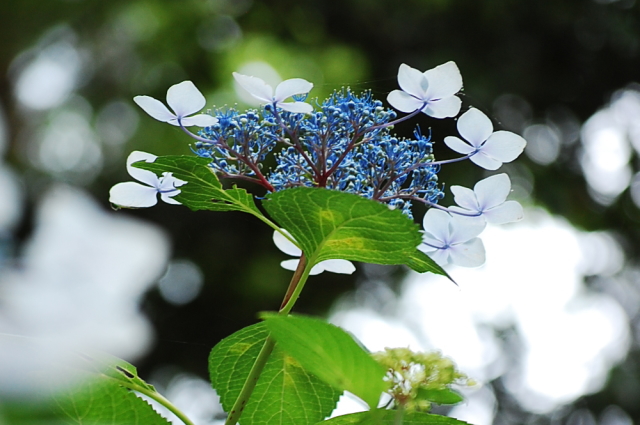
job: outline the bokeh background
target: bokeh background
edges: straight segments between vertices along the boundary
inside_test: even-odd
[[[142,93],[164,100],[167,87],[189,78],[203,91],[210,107],[249,102],[234,90],[232,71],[260,76],[271,83],[298,76],[316,84],[312,96],[322,97],[346,85],[356,90],[371,89],[380,100],[396,87],[397,67],[403,62],[423,71],[453,59],[462,71],[464,108],[473,105],[491,116],[496,127],[520,133],[529,141],[524,155],[501,169],[513,179],[513,197],[527,207],[524,222],[486,230],[487,264],[477,270],[450,269],[460,286],[432,276],[417,276],[402,268],[361,265],[353,276],[324,275],[312,278],[295,310],[324,316],[354,332],[372,351],[394,346],[441,350],[484,385],[467,392],[468,402],[453,409],[438,409],[475,424],[630,424],[640,422],[640,161],[640,7],[635,0],[418,0],[270,1],[250,0],[23,0],[4,2],[0,18],[0,334],[0,423],[49,423],[48,410],[38,407],[30,371],[56,360],[57,351],[34,350],[16,335],[44,338],[72,348],[85,344],[134,361],[142,376],[151,380],[200,424],[218,423],[223,416],[206,381],[208,351],[222,338],[256,321],[256,312],[277,309],[290,274],[278,266],[286,256],[274,248],[269,230],[251,217],[236,213],[193,212],[165,204],[146,210],[112,211],[107,192],[114,183],[127,180],[125,157],[134,149],[163,154],[190,154],[189,141],[179,130],[148,118],[130,99]],[[442,168],[441,181],[468,187],[486,174],[469,163]],[[452,154],[439,141],[455,132],[455,122],[419,118],[412,123],[431,128],[439,159]],[[346,398],[340,409],[345,412],[360,408],[357,402]],[[409,136],[414,128],[409,124],[397,127],[398,134]]]

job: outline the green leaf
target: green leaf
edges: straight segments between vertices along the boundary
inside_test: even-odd
[[[69,419],[69,423],[87,425],[119,425],[123,424],[134,425],[167,425],[171,423],[155,412],[149,404],[107,376],[93,376],[77,387],[71,387],[54,395],[57,410]]]
[[[448,389],[428,389],[420,388],[417,392],[417,399],[427,400],[437,404],[446,405],[450,405],[457,404],[463,401],[464,399],[460,394],[452,390]]]
[[[453,280],[444,269],[426,254],[416,248],[413,253],[409,255],[407,262],[405,264],[415,271],[421,273],[430,272],[435,274],[439,274],[447,277],[453,281]]]
[[[386,369],[372,358],[348,333],[338,327],[314,318],[299,316],[282,316],[270,314],[263,314],[266,325],[279,346],[300,363],[303,368],[339,390],[347,390],[361,398],[372,408],[377,407],[381,393],[389,388],[389,383],[382,380],[386,373]]]
[[[470,425],[466,422],[453,418],[434,414],[430,414],[419,412],[404,412],[401,422],[397,422],[397,411],[393,410],[384,410],[380,409],[375,411],[362,412],[335,417],[326,421],[319,422],[317,425],[392,425],[399,423],[406,425]]]
[[[286,354],[277,344],[269,358],[240,419],[241,425],[275,424],[284,425],[288,424],[295,425],[314,424],[327,416],[333,411],[341,393],[304,370],[294,358]],[[219,395],[225,411],[229,412],[238,396],[255,360],[269,333],[264,322],[243,329],[224,339],[212,349],[209,359],[209,369],[212,385]]]
[[[127,388],[152,393],[156,393],[154,386],[147,383],[139,377],[136,367],[129,363],[121,359],[106,353],[100,352],[90,352],[86,351],[82,353],[78,353],[79,360],[77,365],[86,371],[92,372],[97,376],[104,376],[109,378],[116,383]]]
[[[141,161],[134,163],[135,167],[151,171],[159,175],[165,172],[172,172],[173,176],[188,183],[179,187],[181,192],[173,198],[195,211],[200,210],[225,211],[240,211],[249,213],[255,216],[264,217],[255,204],[252,195],[243,189],[235,188],[225,190],[216,175],[208,165],[210,159],[192,156],[160,156],[152,163]]]
[[[443,270],[430,260],[416,254],[416,248],[423,240],[417,225],[398,210],[391,210],[385,205],[354,194],[318,188],[294,188],[269,194],[263,205],[269,214],[296,239],[312,264],[329,259],[344,259],[379,264],[407,264],[418,270],[429,271],[440,274],[445,274]]]

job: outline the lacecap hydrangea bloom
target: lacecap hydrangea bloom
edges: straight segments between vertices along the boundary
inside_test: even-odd
[[[453,61],[423,72],[402,64],[398,74],[399,90],[391,91],[387,100],[396,110],[407,114],[400,117],[369,92],[357,93],[348,88],[334,91],[327,99],[306,101],[313,84],[301,78],[286,80],[274,89],[259,78],[234,73],[235,82],[264,104],[259,108],[242,111],[232,108],[213,109],[207,114],[192,115],[204,107],[204,96],[188,81],[172,86],[166,98],[173,113],[160,102],[147,96],[136,96],[135,101],[153,118],[181,127],[193,140],[191,148],[196,155],[208,159],[210,168],[221,178],[253,182],[268,193],[296,187],[319,187],[356,194],[400,210],[409,217],[413,217],[412,206],[419,202],[431,208],[424,219],[424,244],[419,247],[442,265],[452,262],[465,266],[476,266],[484,262],[484,249],[478,236],[488,221],[503,223],[520,220],[523,209],[514,201],[505,201],[511,186],[507,176],[485,179],[472,190],[456,186],[452,187],[458,206],[447,208],[439,205],[445,194],[437,175],[442,165],[468,159],[484,169],[494,170],[516,158],[523,150],[526,143],[519,135],[504,131],[494,132],[490,119],[477,109],[471,108],[458,119],[458,130],[463,140],[455,136],[445,137],[445,144],[463,156],[438,161],[434,156],[431,134],[416,127],[411,138],[398,137],[391,132],[394,126],[421,113],[437,119],[456,117],[461,111],[461,101],[457,94],[462,88],[462,76]],[[185,127],[194,125],[203,127],[196,135]],[[264,165],[269,157],[275,158],[274,167]],[[352,271],[350,267],[339,267],[341,274]],[[158,193],[164,193],[160,185],[151,183]],[[149,205],[124,204],[120,206],[137,207]],[[122,200],[132,198],[120,193]]]

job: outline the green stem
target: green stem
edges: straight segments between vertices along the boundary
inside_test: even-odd
[[[254,216],[270,227],[276,231],[280,233],[287,239],[299,248],[298,242],[293,239],[287,232],[283,232],[281,228],[262,214],[258,214],[254,211],[250,209],[245,209],[241,210],[248,213]]]
[[[404,412],[404,405],[400,404],[397,407],[395,416],[394,421],[394,425],[401,425],[403,424]]]
[[[291,310],[295,304],[305,284],[310,272],[313,262],[308,262],[303,254],[300,259],[300,262],[295,272],[288,290],[287,295],[291,294],[288,299],[283,300],[283,305],[279,311],[278,315],[287,315]],[[297,276],[298,281],[294,285],[294,280]]]
[[[257,357],[236,401],[235,402],[225,422],[225,425],[235,425],[238,421],[253,391],[275,345],[275,341],[269,335]]]
[[[245,407],[272,352],[275,345],[275,340],[269,335],[265,341],[247,377],[239,395],[230,411],[224,425],[235,425],[240,418]],[[303,254],[292,278],[288,289],[283,300],[279,315],[287,315],[295,303],[306,280],[309,274],[310,268]]]
[[[166,408],[182,421],[186,425],[195,425],[189,418],[167,399],[163,396],[157,392],[152,391],[147,388],[133,384],[134,385],[126,385],[131,389],[145,395],[154,400]],[[117,382],[121,385],[123,385],[122,382]]]

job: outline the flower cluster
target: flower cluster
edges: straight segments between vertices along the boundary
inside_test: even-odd
[[[174,113],[154,98],[139,95],[134,99],[151,117],[180,127],[195,140],[192,149],[195,154],[210,160],[210,166],[220,177],[255,182],[269,193],[299,186],[320,187],[352,193],[386,204],[412,217],[411,205],[417,201],[431,207],[424,218],[424,242],[419,248],[428,253],[441,265],[451,262],[464,266],[478,266],[484,262],[484,248],[478,236],[488,223],[505,223],[519,220],[522,216],[522,207],[516,201],[505,201],[511,187],[507,174],[492,176],[478,183],[473,190],[457,186],[451,188],[458,206],[446,208],[437,203],[444,198],[443,185],[438,182],[437,174],[441,165],[468,159],[486,170],[496,170],[504,163],[514,160],[523,150],[526,143],[520,136],[506,131],[494,131],[490,119],[476,108],[470,108],[457,119],[457,127],[461,138],[449,136],[444,139],[446,145],[463,156],[438,162],[433,155],[431,135],[416,129],[413,138],[399,138],[391,132],[393,126],[422,113],[437,119],[455,117],[460,113],[461,101],[457,94],[462,88],[462,78],[455,62],[449,62],[424,72],[401,64],[398,75],[399,90],[392,91],[386,99],[393,108],[407,114],[401,117],[367,92],[356,94],[348,88],[336,91],[323,102],[306,103],[306,98],[314,84],[299,78],[285,80],[274,89],[259,78],[233,73],[237,83],[264,104],[261,108],[241,112],[231,108],[214,110],[210,115],[192,115],[204,106],[204,97],[189,80],[171,87],[167,94],[167,101]],[[145,192],[152,190],[162,194],[163,200],[175,203],[170,197],[179,192],[180,181],[166,175],[158,181],[146,181]],[[111,202],[123,206],[138,207],[152,205],[149,195],[143,205],[124,192],[135,182],[126,187],[116,185],[111,193]],[[197,134],[191,133],[186,127],[194,125],[204,128]]]
[[[440,352],[416,353],[407,348],[386,348],[385,351],[373,353],[373,358],[387,369],[385,380],[392,384],[388,392],[392,397],[395,403],[402,406],[408,411],[429,411],[433,402],[440,404],[458,404],[462,399],[457,393],[451,390],[451,385],[466,386],[472,386],[476,384],[464,374],[458,371],[454,363],[449,359],[442,356]]]

